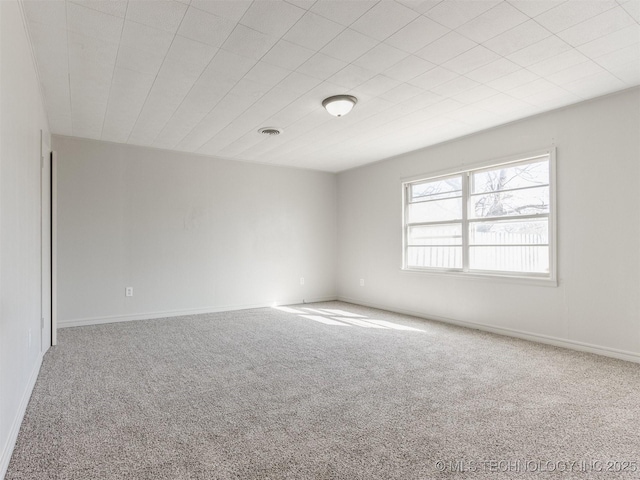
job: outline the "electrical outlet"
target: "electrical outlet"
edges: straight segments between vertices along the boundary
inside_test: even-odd
[[[132,297],[133,295],[133,287],[126,287],[125,294],[128,297]]]
[[[304,285],[305,284],[305,280],[304,277],[300,277],[300,285]]]
[[[360,282],[360,286],[363,287],[364,287],[365,283],[365,280],[362,278],[361,277],[359,284]]]

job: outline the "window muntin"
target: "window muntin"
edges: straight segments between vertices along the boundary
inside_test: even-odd
[[[471,205],[470,204],[469,216],[473,218],[481,218],[515,216],[545,214],[549,213],[549,186],[543,186],[541,187],[532,187],[515,190],[499,190],[494,192],[482,194],[474,194],[470,195]]]
[[[455,272],[552,278],[551,211],[551,155],[547,153],[535,157],[464,172],[454,175],[405,183],[404,269],[451,271]]]
[[[409,204],[408,215],[409,222],[414,224],[419,223],[424,223],[441,222],[453,220],[460,220],[462,217],[462,197],[457,198],[429,201]]]
[[[469,222],[469,241],[470,245],[491,245],[495,244],[504,245],[531,245],[544,244],[548,245],[549,240],[548,222],[545,220],[507,220],[509,221],[483,222]]]
[[[462,226],[459,222],[430,225],[413,225],[408,228],[407,251],[407,257],[409,264],[442,269],[462,267]]]
[[[458,175],[429,181],[418,182],[410,184],[408,189],[410,198],[407,213],[408,223],[415,224],[439,222],[447,222],[453,220],[460,220],[462,216],[462,177]]]
[[[462,237],[461,224],[452,224],[426,225],[418,225],[409,227],[408,234],[408,244],[411,246],[420,246],[424,245],[431,246],[439,246],[462,245]]]
[[[415,183],[410,185],[411,197],[411,202],[417,202],[433,200],[441,198],[460,197],[462,193],[462,180],[460,176],[454,176],[441,179]]]
[[[505,165],[498,168],[483,169],[471,173],[471,194],[484,193],[490,191],[495,191],[499,186],[502,191],[530,187],[534,187],[542,185],[549,185],[549,171],[548,160],[529,162],[522,165]]]

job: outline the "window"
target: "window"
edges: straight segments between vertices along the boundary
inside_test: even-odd
[[[529,277],[554,280],[553,209],[553,150],[453,174],[404,182],[404,269],[471,274]]]

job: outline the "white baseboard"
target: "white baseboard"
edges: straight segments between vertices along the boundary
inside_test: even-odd
[[[495,326],[486,324],[463,321],[450,318],[427,314],[420,312],[398,308],[386,305],[378,304],[351,298],[338,296],[338,300],[349,303],[374,308],[421,318],[489,332],[555,346],[580,351],[591,353],[637,363],[640,363],[640,354],[633,352],[596,345],[545,335],[528,332],[516,329]]]
[[[26,410],[42,364],[43,354],[40,353],[29,377],[27,385],[24,391],[10,430],[9,435],[2,450],[0,457],[0,479],[4,479],[12,455],[19,432]]]
[[[166,311],[148,312],[136,314],[120,315],[64,320],[58,320],[58,328],[64,328],[122,322],[132,321],[175,317],[202,314],[270,307],[274,305],[273,301],[269,303],[265,302],[263,303],[236,305],[214,306],[192,309]],[[333,301],[337,299],[336,295],[328,297],[321,297],[304,300],[306,303],[328,301]],[[302,299],[290,299],[290,300],[277,301],[277,305],[286,305],[303,303]]]

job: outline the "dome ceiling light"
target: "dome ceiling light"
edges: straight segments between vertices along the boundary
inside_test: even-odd
[[[332,115],[339,117],[343,116],[349,113],[353,108],[358,101],[356,97],[349,95],[337,95],[326,98],[322,103],[323,107]]]

